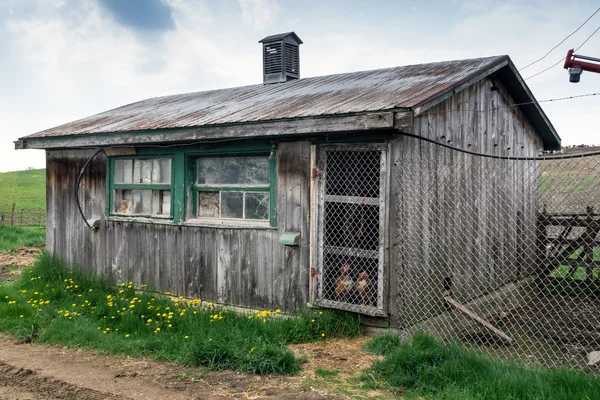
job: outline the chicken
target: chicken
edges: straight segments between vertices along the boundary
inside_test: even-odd
[[[354,282],[350,276],[350,265],[346,263],[340,268],[340,276],[336,280],[334,293],[337,300],[342,301],[347,301],[347,297],[354,288]]]
[[[358,281],[357,279],[356,283],[356,287],[358,294],[358,298],[361,304],[367,305],[372,303],[373,294],[371,292],[371,287],[367,272],[363,271],[359,273]]]

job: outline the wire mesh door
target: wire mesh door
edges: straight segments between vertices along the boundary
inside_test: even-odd
[[[350,145],[323,145],[319,148],[318,165],[319,172],[318,193],[318,283],[316,303],[321,306],[351,311],[371,315],[384,315],[384,279],[386,216],[386,153],[384,144],[354,144]]]

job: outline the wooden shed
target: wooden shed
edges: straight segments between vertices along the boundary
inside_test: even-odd
[[[424,224],[403,217],[402,209],[418,207],[426,214],[436,211],[430,204],[415,204],[405,189],[432,187],[432,178],[426,178],[428,161],[437,168],[464,161],[439,157],[439,152],[422,149],[420,140],[406,133],[478,152],[501,155],[534,156],[543,150],[560,149],[560,139],[508,56],[465,59],[299,79],[299,39],[293,32],[263,38],[264,80],[262,84],[147,99],[18,139],[16,149],[46,149],[47,165],[47,250],[91,273],[101,273],[113,282],[134,281],[174,294],[243,307],[296,310],[312,304],[362,313],[383,321],[415,322],[419,317],[397,318],[403,311],[398,300],[420,283],[406,267],[401,280],[396,276],[407,255],[394,250],[403,245],[395,231],[413,232]],[[418,256],[442,288],[444,273],[438,273],[425,245]],[[405,174],[418,167],[422,172],[423,186]],[[405,301],[437,301],[438,294],[425,294]],[[496,288],[512,280],[508,273],[490,284]],[[429,225],[426,231],[440,235],[452,233]],[[477,169],[461,168],[467,182]],[[514,196],[536,196],[531,190],[514,191]],[[515,185],[528,186],[524,177],[516,177]],[[463,277],[464,284],[477,285],[477,281]],[[484,113],[462,112],[470,110],[491,110]]]

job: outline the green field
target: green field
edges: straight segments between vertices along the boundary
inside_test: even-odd
[[[45,244],[45,227],[28,227],[12,226],[4,224],[0,224],[0,253],[17,249],[23,246],[39,246]]]
[[[0,173],[0,212],[6,212],[11,211],[13,203],[16,203],[16,211],[45,211],[46,200],[45,197],[45,183],[46,169],[35,169],[29,170]]]

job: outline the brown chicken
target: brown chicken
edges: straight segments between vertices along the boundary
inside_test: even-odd
[[[334,293],[337,300],[342,301],[346,301],[346,299],[354,287],[354,282],[349,275],[350,271],[350,265],[346,263],[340,268],[340,276],[336,280]]]
[[[361,271],[359,275],[358,279],[356,283],[356,289],[358,293],[358,297],[361,304],[371,304],[373,296],[371,292],[371,287],[367,272]]]

